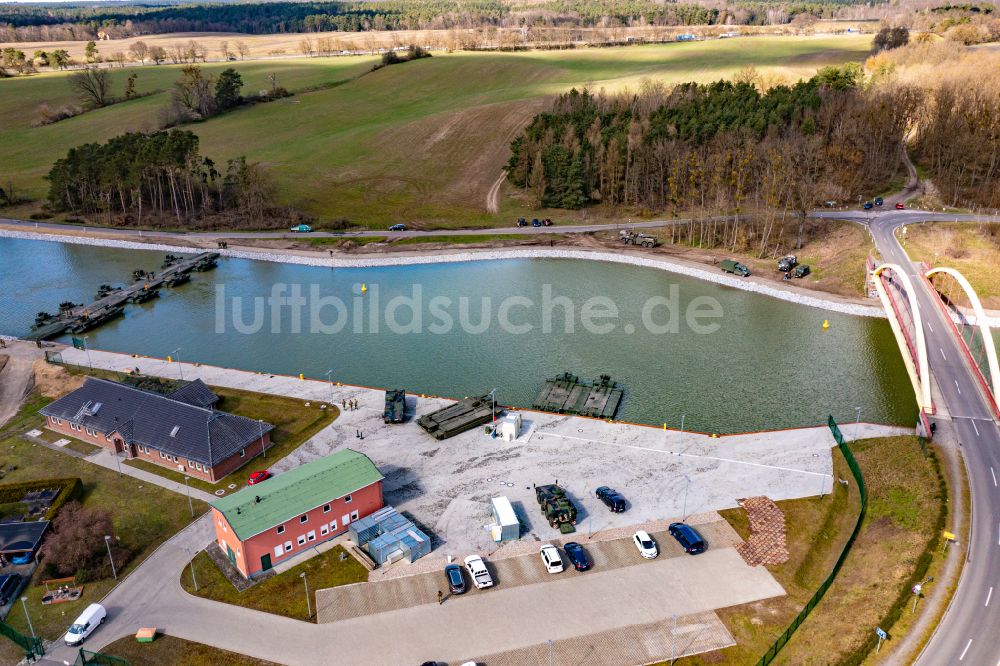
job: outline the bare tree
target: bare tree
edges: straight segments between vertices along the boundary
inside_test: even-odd
[[[123,68],[127,59],[126,54],[121,51],[117,51],[111,54],[110,59],[113,63],[117,64],[119,67]]]
[[[167,59],[167,52],[163,47],[155,45],[149,48],[148,56],[155,64],[159,65]]]
[[[71,87],[83,105],[97,108],[106,106],[112,101],[111,92],[111,78],[108,70],[95,67],[87,67],[73,73],[69,79]]]
[[[224,61],[228,61],[231,54],[229,50],[229,44],[227,40],[222,40],[219,44],[219,51]]]
[[[236,48],[240,56],[241,60],[246,58],[249,53],[249,47],[245,41],[240,40],[236,42]]]
[[[129,50],[132,56],[142,64],[144,64],[146,59],[150,56],[150,48],[145,42],[140,40],[130,45]]]
[[[312,56],[314,52],[314,49],[312,41],[309,37],[304,37],[299,43],[299,51],[304,55],[308,57]]]

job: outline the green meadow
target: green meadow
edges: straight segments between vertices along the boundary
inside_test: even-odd
[[[673,83],[692,80],[704,82],[729,77],[746,65],[789,82],[811,76],[819,66],[862,60],[870,47],[870,36],[832,36],[824,37],[764,37],[617,48],[511,53],[455,52],[371,71],[376,57],[342,57],[204,64],[210,74],[232,65],[243,74],[246,92],[268,88],[268,75],[275,72],[278,84],[298,94],[288,99],[239,109],[208,121],[185,126],[201,137],[202,153],[224,166],[225,160],[242,155],[267,167],[277,184],[276,203],[291,205],[316,217],[319,222],[345,218],[355,225],[378,228],[401,220],[416,228],[508,225],[511,218],[528,213],[507,186],[501,189],[499,216],[486,212],[486,198],[509,155],[509,142],[534,114],[545,109],[553,96],[574,86],[609,90],[638,89],[645,80]],[[127,73],[138,72],[137,91],[157,93],[42,127],[32,127],[39,103],[56,107],[74,101],[64,72],[0,80],[0,185],[13,184],[17,194],[41,201],[47,192],[44,177],[53,162],[76,144],[107,139],[126,130],[154,130],[179,67],[169,65],[114,70],[116,92],[121,93]]]

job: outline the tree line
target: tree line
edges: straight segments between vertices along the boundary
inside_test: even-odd
[[[213,160],[200,154],[198,137],[192,132],[174,129],[147,134],[127,133],[113,138],[104,144],[90,143],[70,149],[65,157],[57,161],[49,172],[49,208],[55,212],[69,212],[76,216],[103,216],[109,223],[130,224],[173,224],[184,226],[216,216],[238,216],[242,224],[263,225],[277,213],[270,203],[273,187],[268,176],[259,165],[249,163],[242,157],[228,161],[225,170],[220,172]]]
[[[802,244],[807,212],[827,200],[846,202],[883,190],[902,169],[901,146],[920,96],[906,86],[864,88],[859,65],[824,68],[814,78],[790,86],[778,85],[761,93],[753,69],[743,70],[734,80],[702,85],[690,83],[669,87],[649,82],[636,94],[609,95],[573,90],[557,98],[551,110],[538,115],[512,143],[507,172],[511,183],[524,188],[538,206],[575,209],[591,205],[639,211],[693,214],[701,221],[676,231],[684,241],[708,247],[721,246],[767,254],[779,253],[787,232]]]
[[[655,0],[549,0],[522,4],[491,0],[372,0],[365,2],[236,3],[232,4],[96,6],[6,6],[0,13],[0,41],[40,41],[56,39],[89,39],[101,30],[116,38],[154,33],[222,31],[255,34],[335,31],[350,32],[387,30],[549,26],[606,27],[612,25],[771,25],[791,22],[798,16],[835,18],[846,8],[858,6],[889,8],[892,3],[869,3],[862,0],[748,0],[724,3],[700,2],[659,2]]]

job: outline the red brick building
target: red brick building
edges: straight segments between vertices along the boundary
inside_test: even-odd
[[[352,450],[347,449],[306,464],[213,502],[211,506],[218,544],[234,566],[247,578],[268,570],[274,565],[347,531],[350,524],[383,508],[382,484],[383,476],[368,457]]]
[[[219,399],[199,380],[188,384],[169,395],[161,395],[116,382],[88,377],[82,387],[51,403],[39,411],[46,417],[46,428],[113,451],[131,459],[142,459],[213,483],[246,464],[269,445],[272,425],[241,416],[226,413],[213,408]]]

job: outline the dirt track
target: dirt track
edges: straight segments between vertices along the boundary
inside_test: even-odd
[[[33,377],[32,366],[35,360],[42,356],[42,352],[32,344],[8,342],[3,350],[6,357],[6,363],[0,362],[0,409],[0,427],[16,415],[25,396],[33,384]]]

